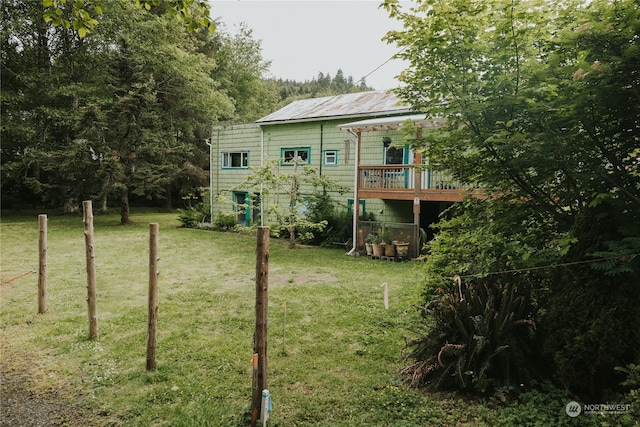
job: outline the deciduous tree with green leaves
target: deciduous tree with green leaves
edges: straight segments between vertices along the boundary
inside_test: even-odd
[[[277,101],[277,96],[274,86],[265,81],[267,72],[270,66],[270,61],[265,61],[261,56],[261,41],[253,38],[253,31],[242,23],[237,30],[236,34],[228,34],[220,25],[214,37],[210,38],[208,45],[212,46],[215,52],[216,64],[213,74],[214,79],[219,83],[220,89],[229,95],[233,102],[234,108],[233,117],[226,118],[230,121],[247,123],[254,121],[276,109]]]
[[[404,29],[388,33],[387,39],[403,49],[399,55],[411,64],[401,75],[398,95],[415,109],[447,120],[447,129],[428,134],[415,144],[428,156],[432,167],[446,169],[464,183],[481,183],[490,197],[482,208],[466,209],[467,221],[453,228],[444,220],[447,243],[460,249],[444,247],[441,240],[431,244],[426,264],[428,286],[454,291],[451,273],[468,277],[469,287],[481,280],[473,278],[504,270],[518,270],[508,281],[526,281],[531,268],[539,268],[529,303],[538,326],[538,356],[545,355],[553,371],[565,386],[593,396],[616,384],[613,368],[640,358],[640,180],[638,176],[640,136],[640,10],[638,0],[548,2],[536,0],[482,2],[466,0],[439,1],[433,0],[416,1],[408,11],[396,0],[383,2],[391,16],[403,22]],[[483,241],[483,217],[489,227],[500,230],[500,250],[489,240]],[[629,303],[621,308],[618,297],[624,295]],[[598,296],[597,288],[606,289],[607,297]],[[564,306],[567,298],[582,302]],[[581,345],[566,345],[567,340],[577,340]],[[473,357],[469,347],[465,357]]]
[[[289,239],[289,248],[294,249],[299,238],[311,240],[314,232],[322,231],[328,223],[324,220],[312,221],[302,212],[305,208],[305,196],[321,191],[330,191],[343,192],[347,190],[326,175],[319,175],[316,168],[294,159],[285,166],[281,166],[281,160],[270,160],[266,158],[262,166],[250,167],[251,172],[234,190],[248,191],[252,190],[254,194],[260,194],[260,206],[262,218],[266,223],[270,223],[272,233],[278,236],[285,234]],[[221,194],[218,200],[229,202],[227,194]],[[235,206],[239,210],[250,209],[247,205]],[[289,168],[290,172],[286,172],[284,168]],[[296,234],[303,233],[302,237]]]
[[[67,29],[73,28],[80,37],[84,37],[97,26],[105,8],[115,7],[104,0],[42,0],[44,20],[54,26],[61,26]],[[139,9],[158,11],[171,17],[175,16],[182,21],[189,31],[195,31],[201,28],[206,28],[210,32],[215,32],[215,23],[210,17],[210,4],[204,0],[120,0],[124,2],[128,2],[134,5]]]

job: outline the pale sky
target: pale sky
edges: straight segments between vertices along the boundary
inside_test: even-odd
[[[383,0],[356,0],[346,1],[324,0],[291,0],[287,1],[257,0],[210,0],[212,18],[219,17],[230,33],[235,34],[239,23],[244,22],[253,30],[253,38],[262,41],[262,58],[271,62],[269,77],[288,79],[302,82],[313,79],[321,72],[335,76],[337,70],[341,68],[345,76],[353,76],[354,82],[371,73],[365,80],[368,85],[378,90],[395,88],[399,85],[395,78],[407,65],[402,61],[394,59],[373,72],[398,51],[397,46],[381,41],[382,37],[390,30],[401,28],[401,23],[389,17],[385,10],[378,7]]]

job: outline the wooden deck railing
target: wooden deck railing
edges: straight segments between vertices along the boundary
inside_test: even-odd
[[[392,166],[359,166],[360,182],[360,188],[365,189],[382,189],[415,190],[415,174],[413,165],[394,165]],[[446,172],[436,171],[429,169],[425,169],[421,171],[420,178],[421,190],[470,190],[475,187],[462,185],[450,177]]]

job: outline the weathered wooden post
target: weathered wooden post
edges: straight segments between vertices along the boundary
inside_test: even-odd
[[[259,416],[261,413],[262,395],[262,391],[267,388],[267,320],[268,298],[268,274],[269,252],[269,227],[262,227],[258,227],[257,238],[256,265],[256,291],[255,310],[254,357],[253,361],[254,371],[252,389],[252,413],[251,426],[255,427]]]
[[[283,304],[283,344],[282,355],[286,354],[286,313],[287,315],[286,300]]]
[[[383,299],[384,307],[385,309],[389,309],[389,292],[388,285],[386,282],[381,285],[381,286],[383,289]]]
[[[83,201],[83,217],[86,253],[87,282],[89,330],[89,339],[96,339],[98,336],[97,304],[96,297],[96,273],[95,264],[94,241],[94,230],[93,221],[92,202],[90,201]]]
[[[158,239],[159,223],[150,223],[150,229],[149,252],[149,285],[148,308],[148,325],[147,346],[146,369],[148,371],[156,370],[156,351],[157,341],[156,332],[158,309],[158,253]]]
[[[38,313],[43,315],[47,310],[47,279],[48,275],[47,268],[47,252],[48,248],[47,239],[47,215],[41,214],[39,217],[39,259],[38,282]]]

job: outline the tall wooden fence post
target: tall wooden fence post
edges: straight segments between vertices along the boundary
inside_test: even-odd
[[[98,323],[97,312],[96,289],[96,273],[95,264],[94,241],[94,228],[93,221],[92,202],[90,201],[83,201],[83,217],[86,253],[87,283],[87,293],[89,328],[89,339],[96,339],[98,336]]]
[[[157,340],[156,333],[158,309],[158,253],[159,223],[150,223],[149,254],[149,285],[148,308],[148,323],[147,346],[146,369],[150,371],[156,370],[156,354]]]
[[[39,259],[38,282],[38,313],[43,315],[47,310],[47,279],[48,275],[47,268],[47,252],[48,248],[47,239],[47,215],[41,214],[39,217]]]
[[[268,275],[269,253],[269,227],[262,227],[258,227],[257,238],[256,265],[256,289],[255,312],[256,319],[255,323],[254,342],[254,371],[252,389],[252,413],[251,426],[255,427],[259,416],[262,412],[262,391],[267,388],[267,320],[268,298]]]

